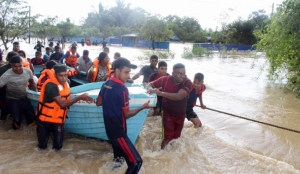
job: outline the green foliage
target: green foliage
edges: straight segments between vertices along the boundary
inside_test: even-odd
[[[38,17],[39,16],[34,16],[34,17],[30,19],[29,16],[29,7],[28,9],[27,3],[21,0],[1,0],[0,3],[0,37],[3,43],[6,50],[8,49],[7,44],[7,43],[11,42],[17,37],[28,32],[29,30],[29,22],[33,19]]]
[[[188,59],[197,58],[205,57],[209,57],[213,56],[213,51],[209,49],[206,49],[202,47],[194,47],[191,49],[188,47],[184,47],[183,51],[182,58]]]
[[[99,3],[97,11],[96,8],[94,12],[88,13],[88,17],[85,20],[83,26],[86,29],[94,27],[98,28],[99,30],[98,34],[101,33],[103,37],[114,36],[119,36],[130,33],[137,33],[146,19],[146,13],[143,9],[139,8],[131,8],[131,4],[127,4],[122,0],[115,0],[116,6],[106,9],[103,7],[102,3]]]
[[[196,57],[203,57],[206,53],[207,51],[208,50],[202,47],[193,47],[192,52]]]
[[[93,37],[98,37],[102,36],[102,34],[99,30],[99,29],[95,27],[91,27],[89,28],[83,28],[83,33],[84,37],[88,37],[86,38]]]
[[[69,17],[65,22],[61,22],[57,24],[58,29],[59,28],[61,36],[66,36],[64,37],[71,36],[71,31],[73,27],[74,29],[75,25],[71,23]]]
[[[191,59],[195,57],[193,53],[192,54],[192,50],[188,47],[184,47],[183,50],[183,55],[182,53],[181,57],[187,59]]]
[[[123,35],[127,34],[133,31],[129,28],[123,27],[111,27],[110,32],[111,32],[111,36],[120,37]]]
[[[31,26],[31,31],[35,36],[44,40],[45,40],[46,37],[50,37],[52,38],[60,36],[59,28],[56,25],[55,27],[55,23],[57,19],[57,17],[52,18],[48,17],[40,22],[36,21],[34,21],[32,27]]]
[[[239,19],[235,21],[227,26],[225,42],[229,44],[240,44],[251,45],[256,43],[256,39],[253,33],[255,27],[254,23],[250,20],[242,20],[240,17]]]
[[[292,90],[296,92],[298,97],[300,97],[300,10],[300,0],[286,0],[277,8],[277,12],[271,17],[271,21],[267,28],[265,33],[261,32],[256,34],[261,39],[257,45],[257,49],[265,51],[270,64],[269,73],[269,79],[278,79],[282,77],[287,77],[288,82],[287,86],[291,86]]]
[[[193,18],[187,17],[181,18],[175,15],[174,16],[170,15],[166,17],[163,20],[167,22],[168,26],[169,29],[173,31],[174,35],[178,36],[181,40],[186,41],[195,41],[193,42],[203,39],[203,36],[201,31],[201,27],[197,20]]]
[[[83,37],[81,36],[84,36],[84,30],[82,29],[83,28],[75,25],[71,28],[69,36],[74,37],[79,36]]]
[[[227,48],[223,45],[221,45],[220,56],[222,58],[227,58],[228,54],[227,53]]]
[[[170,51],[170,50],[153,50],[149,51],[146,51],[142,54],[144,55],[138,56],[138,59],[143,60],[149,60],[149,58],[153,55],[157,55],[159,59],[159,60],[164,59],[174,59],[175,55],[175,53]]]
[[[148,39],[152,41],[152,49],[155,49],[154,44],[155,41],[161,41],[168,40],[173,34],[173,32],[167,28],[167,26],[165,22],[157,17],[158,16],[154,16],[149,18],[147,18],[149,19],[145,22],[140,30],[140,33],[143,38]]]

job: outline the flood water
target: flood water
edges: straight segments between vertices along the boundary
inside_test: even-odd
[[[144,162],[140,174],[164,174],[233,173],[300,173],[300,134],[260,124],[212,111],[195,108],[197,113],[203,124],[203,128],[195,129],[190,122],[186,121],[181,138],[171,142],[164,150],[160,150],[161,138],[161,117],[148,117],[135,145],[141,155]],[[295,98],[294,94],[285,92],[280,88],[280,84],[269,83],[266,78],[266,72],[260,70],[267,65],[264,56],[256,58],[245,57],[235,58],[220,58],[218,54],[210,58],[193,59],[189,60],[180,58],[184,47],[191,47],[191,44],[183,44],[175,43],[170,45],[171,51],[176,53],[175,58],[167,61],[168,65],[168,73],[172,73],[172,66],[179,62],[185,64],[188,77],[192,79],[195,72],[202,72],[205,77],[204,82],[207,88],[203,95],[204,104],[210,108],[300,131],[300,100]],[[111,171],[113,154],[111,146],[107,143],[92,139],[87,139],[83,137],[66,133],[63,148],[58,153],[50,149],[53,141],[49,140],[48,149],[43,151],[38,150],[35,129],[24,126],[21,130],[11,130],[11,117],[5,122],[0,122],[0,173],[6,174],[41,173],[70,173],[77,174],[81,173],[118,174],[124,173],[127,168],[126,164],[117,170]],[[142,56],[145,49],[129,48],[110,46],[110,58],[117,50],[122,55],[138,65],[138,69],[131,72],[135,74],[144,64],[149,64],[149,60],[140,60],[136,57]],[[90,57],[95,58],[102,50],[100,46],[83,47],[79,46],[79,54],[85,49],[90,50]],[[29,45],[21,42],[21,49],[25,49],[28,57],[34,56],[33,44]],[[135,82],[140,84],[142,76]]]

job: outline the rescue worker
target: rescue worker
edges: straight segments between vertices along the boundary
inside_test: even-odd
[[[37,88],[38,92],[40,92],[42,88],[42,86],[47,79],[55,77],[54,76],[54,71],[53,67],[57,64],[56,63],[55,61],[49,61],[45,64],[46,66],[47,67],[43,69],[40,74],[39,78],[37,82]]]
[[[126,120],[146,108],[150,108],[149,103],[150,101],[144,103],[141,107],[131,110],[129,104],[129,99],[128,90],[125,83],[130,77],[130,73],[131,69],[135,69],[136,65],[131,64],[131,62],[124,58],[120,58],[115,61],[114,67],[115,73],[115,77],[112,78],[104,83],[99,93],[96,103],[97,106],[102,106],[103,110],[103,115],[106,133],[112,145],[114,155],[114,159],[115,165],[113,169],[118,167],[122,165],[123,157],[126,162],[128,167],[125,173],[128,174],[137,174],[141,167],[143,162],[142,159],[134,145],[130,140],[127,135],[127,131]]]
[[[111,69],[111,65],[109,61],[108,54],[105,52],[101,52],[98,57],[93,62],[92,66],[89,68],[88,73],[88,81],[91,82],[96,82],[105,81],[109,79],[109,74],[110,74],[112,70]]]
[[[64,65],[56,65],[53,67],[55,72],[54,76],[55,78],[51,78],[46,81],[42,87],[38,107],[37,114],[39,122],[37,127],[38,141],[38,147],[41,149],[46,149],[50,133],[53,132],[53,144],[52,148],[55,150],[59,150],[63,147],[63,143],[64,125],[68,111],[68,107],[81,100],[83,100],[89,103],[93,102],[93,98],[89,97],[88,94],[83,94],[77,97],[70,99],[70,88],[67,82],[67,78],[68,76],[67,71],[67,67]]]
[[[62,63],[63,63],[63,60],[66,59],[65,62],[66,65],[72,67],[76,68],[74,67],[76,67],[77,59],[81,56],[75,51],[77,51],[77,47],[73,45],[71,48],[71,51],[67,51],[67,53],[61,58],[60,58],[59,62]]]

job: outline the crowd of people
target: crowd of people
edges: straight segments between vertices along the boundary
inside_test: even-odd
[[[153,54],[150,58],[150,65],[143,66],[139,72],[130,78],[131,69],[138,68],[127,59],[122,57],[119,52],[115,52],[113,62],[109,57],[109,48],[103,45],[103,50],[96,59],[90,59],[88,50],[84,50],[82,56],[77,52],[77,44],[73,43],[65,54],[59,43],[53,47],[53,42],[50,42],[49,46],[45,48],[46,54],[42,55],[42,49],[44,46],[40,42],[33,48],[37,50],[34,58],[27,58],[25,52],[21,50],[19,42],[14,42],[12,51],[7,54],[6,59],[6,63],[0,59],[2,65],[0,68],[0,98],[1,120],[6,120],[7,115],[11,115],[13,119],[12,126],[13,129],[20,129],[23,115],[25,117],[27,125],[31,127],[37,125],[38,145],[39,149],[46,149],[51,132],[53,135],[53,143],[52,148],[59,151],[63,146],[64,125],[69,106],[81,100],[91,103],[95,101],[87,93],[74,98],[70,98],[70,88],[68,80],[69,72],[68,67],[74,68],[77,73],[86,72],[88,82],[94,82],[105,81],[99,93],[96,103],[97,106],[102,106],[104,121],[106,132],[112,146],[114,154],[114,161],[121,164],[124,158],[128,166],[127,173],[138,173],[142,165],[142,159],[134,146],[127,136],[126,119],[132,117],[142,110],[150,107],[148,102],[142,104],[140,108],[132,110],[129,107],[129,103],[128,90],[124,82],[132,82],[141,76],[149,94],[157,94],[157,103],[154,109],[153,116],[162,116],[162,124],[163,122],[161,150],[165,148],[171,140],[179,138],[183,127],[185,118],[191,121],[195,127],[201,127],[202,123],[193,109],[198,98],[202,109],[206,108],[202,99],[202,94],[206,88],[203,83],[204,79],[204,75],[200,73],[196,73],[192,82],[186,75],[185,65],[178,63],[173,66],[171,75],[167,73],[168,66],[165,61],[158,61],[159,57]],[[38,107],[36,114],[28,99],[26,91],[27,89],[40,92]],[[37,82],[34,81],[34,65],[44,65],[45,67],[41,72]]]

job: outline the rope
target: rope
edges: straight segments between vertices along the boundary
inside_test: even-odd
[[[217,112],[229,115],[235,117],[243,119],[254,122],[270,126],[285,130],[297,133],[300,133],[300,131],[291,129],[289,128],[283,127],[276,125],[268,123],[267,123],[260,121],[244,117],[229,113],[221,111],[214,109],[213,109],[206,107],[206,109]],[[201,106],[197,105],[195,106],[199,107]]]

